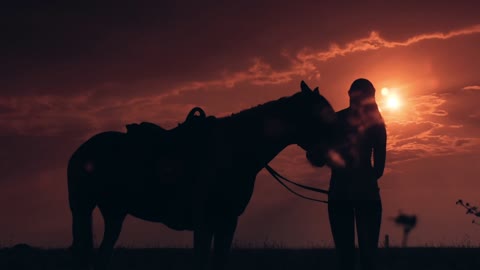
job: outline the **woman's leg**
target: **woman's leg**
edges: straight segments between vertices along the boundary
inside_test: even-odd
[[[334,241],[339,264],[339,269],[344,270],[353,270],[355,265],[354,224],[354,210],[351,201],[343,200],[329,200],[328,209],[330,225]]]
[[[360,201],[357,201],[355,207],[355,214],[360,254],[360,262],[363,270],[372,270],[376,269],[376,256],[378,245],[382,213],[382,205],[380,200],[364,200]]]

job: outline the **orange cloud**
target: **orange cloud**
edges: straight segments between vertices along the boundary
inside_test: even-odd
[[[378,32],[372,31],[369,37],[364,38],[353,41],[342,46],[336,44],[332,44],[329,50],[325,51],[306,53],[308,52],[301,52],[296,56],[303,61],[312,61],[310,60],[322,61],[352,53],[373,50],[377,50],[383,48],[405,47],[422,41],[437,39],[444,40],[459,36],[475,34],[480,33],[480,23],[469,27],[445,33],[441,33],[439,32],[435,33],[421,34],[407,39],[403,41],[389,41],[382,38]]]
[[[480,86],[478,85],[472,85],[470,86],[466,86],[461,89],[465,90],[480,90]]]
[[[475,137],[471,133],[465,134],[461,132],[464,130],[464,125],[456,124],[446,124],[449,119],[444,116],[449,115],[448,110],[454,109],[446,106],[448,102],[448,96],[444,96],[435,94],[411,98],[407,101],[411,106],[405,108],[406,111],[403,117],[393,118],[386,118],[388,135],[388,147],[389,163],[399,162],[418,158],[467,152],[471,151],[480,145],[480,139]]]
[[[179,94],[186,91],[220,87],[231,88],[240,83],[247,82],[256,85],[269,85],[285,83],[294,80],[296,76],[300,76],[304,78],[319,78],[320,75],[317,69],[318,62],[324,62],[330,59],[358,52],[376,50],[386,48],[404,47],[427,40],[444,40],[460,36],[471,35],[480,33],[480,24],[445,33],[438,32],[421,34],[414,36],[402,41],[392,41],[384,39],[378,32],[372,31],[368,37],[352,41],[341,46],[337,44],[332,44],[329,49],[325,50],[314,51],[305,49],[295,54],[290,54],[284,50],[279,57],[283,57],[290,61],[291,64],[289,68],[284,70],[276,70],[268,63],[257,57],[253,59],[253,64],[245,70],[224,74],[223,78],[212,80],[190,82],[176,88],[171,89],[161,96],[165,97]],[[476,86],[472,86],[476,90]]]

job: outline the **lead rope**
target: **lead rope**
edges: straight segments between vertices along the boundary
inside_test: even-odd
[[[264,166],[270,174],[285,188],[292,193],[297,196],[307,200],[323,203],[327,203],[329,202],[325,200],[321,200],[302,195],[296,192],[286,185],[282,180],[282,179],[289,183],[302,188],[316,192],[326,194],[328,194],[328,191],[326,190],[321,189],[308,186],[297,183],[288,179],[281,175],[268,165]]]

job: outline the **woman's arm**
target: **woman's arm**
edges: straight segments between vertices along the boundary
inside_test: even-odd
[[[385,125],[379,125],[375,127],[373,147],[373,160],[374,164],[373,165],[375,176],[377,180],[382,176],[384,171],[386,159],[386,142],[387,138],[386,129]]]

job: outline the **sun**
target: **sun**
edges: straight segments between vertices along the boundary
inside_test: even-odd
[[[401,106],[402,104],[401,99],[396,93],[395,89],[385,87],[381,89],[381,94],[383,97],[383,102],[385,109],[394,110],[398,110]]]
[[[400,102],[398,98],[399,97],[393,96],[389,96],[388,98],[387,96],[387,101],[386,103],[387,107],[391,109],[396,110],[400,107]]]

